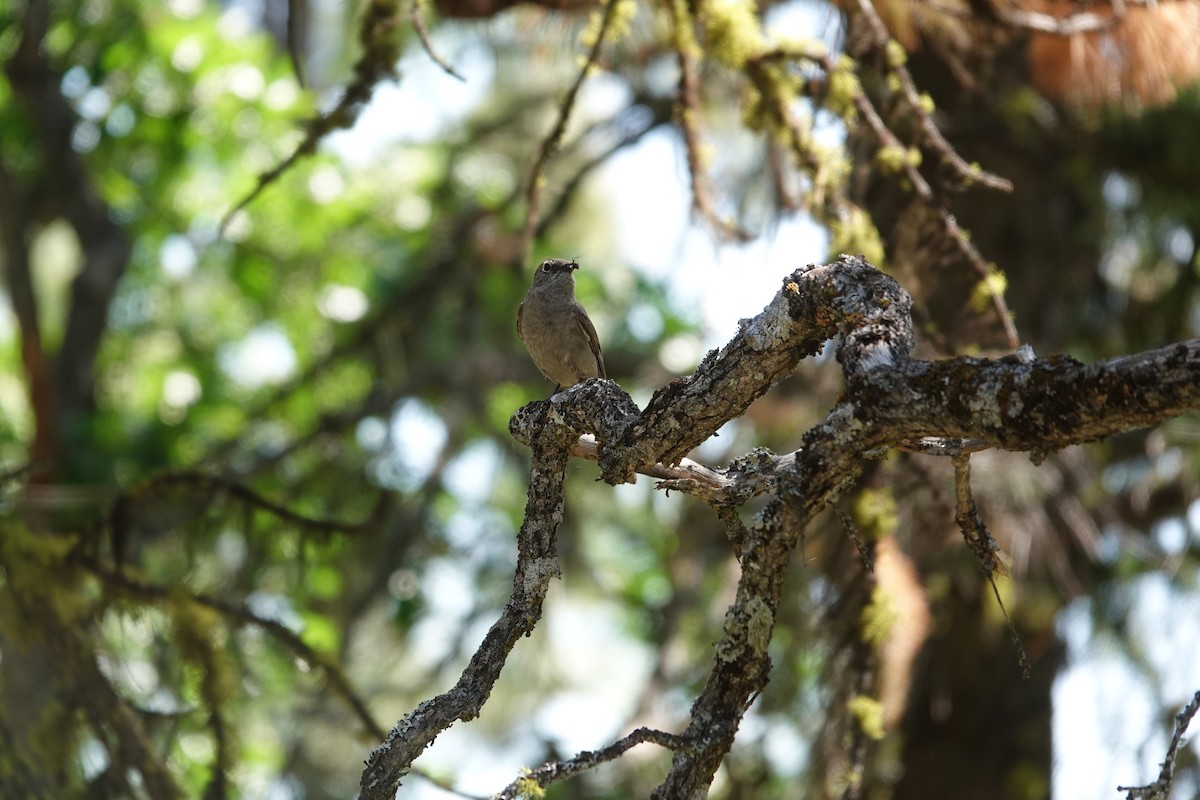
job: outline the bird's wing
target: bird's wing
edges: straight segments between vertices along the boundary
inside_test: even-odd
[[[524,302],[521,302],[518,307],[516,322],[516,329],[519,337],[524,343],[523,326],[523,314]]]
[[[591,351],[597,363],[599,378],[607,378],[600,345],[596,331],[592,322],[582,307],[576,304],[575,313],[576,322],[588,341]]]

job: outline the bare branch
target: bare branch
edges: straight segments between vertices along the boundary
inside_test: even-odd
[[[874,422],[907,440],[928,436],[973,439],[1001,449],[1030,452],[1038,462],[1050,451],[1157,424],[1189,411],[1200,409],[1200,338],[1125,358],[1085,365],[1067,356],[1054,356],[1023,363],[1012,356],[994,360],[965,357],[938,361],[905,360],[888,369],[848,376],[849,395]]]
[[[1200,709],[1200,691],[1197,691],[1188,705],[1176,715],[1174,731],[1165,759],[1162,763],[1158,779],[1154,783],[1144,786],[1134,787],[1118,786],[1118,791],[1127,791],[1126,800],[1168,800],[1171,792],[1174,774],[1174,769],[1179,748],[1183,742],[1183,737],[1191,721]]]
[[[863,428],[851,424],[854,410],[843,403],[805,436],[804,446],[786,475],[780,494],[768,502],[749,536],[741,562],[741,572],[735,600],[726,613],[724,631],[716,645],[713,668],[706,685],[692,707],[692,717],[684,736],[696,743],[692,750],[676,753],[669,775],[651,796],[657,800],[703,796],[723,758],[729,750],[740,721],[752,701],[765,688],[771,665],[767,653],[790,556],[810,519],[854,482],[861,470],[860,454],[866,445]]]

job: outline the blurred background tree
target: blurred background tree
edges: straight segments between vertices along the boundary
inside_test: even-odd
[[[345,797],[355,793],[363,757],[401,714],[452,683],[507,596],[528,460],[506,431],[511,412],[550,391],[519,347],[512,321],[532,264],[549,255],[581,257],[579,294],[599,329],[610,374],[641,403],[762,307],[787,271],[832,252],[865,252],[915,295],[924,355],[1009,351],[1019,343],[1096,360],[1198,335],[1197,91],[1200,3],[767,2],[619,4],[439,2],[432,9],[396,3],[15,0],[0,10],[0,256],[6,282],[0,329],[0,458],[4,489],[0,577],[0,795],[16,797]],[[1031,462],[1020,453],[977,456],[977,497],[1012,564],[1002,595],[1033,663],[1024,681],[995,599],[955,528],[950,466],[928,456],[896,454],[869,473],[841,509],[881,545],[877,577],[867,577],[835,514],[806,535],[771,647],[775,670],[714,785],[714,797],[1030,797],[1087,795],[1092,776],[1062,768],[1095,716],[1078,674],[1120,666],[1110,726],[1132,725],[1142,738],[1101,737],[1081,758],[1127,756],[1130,770],[1161,760],[1170,718],[1197,684],[1198,429],[1194,417]],[[707,672],[737,568],[720,522],[692,498],[594,483],[595,465],[574,461],[560,543],[565,567],[534,640],[518,646],[482,718],[442,735],[405,791],[422,797],[495,792],[526,767],[602,745],[643,723],[676,730]],[[841,391],[837,366],[818,358],[757,403],[696,456],[717,465],[760,445],[789,452]],[[663,776],[669,755],[642,747],[617,763],[550,789],[558,797],[645,797]],[[725,328],[703,312],[747,282],[765,287],[747,306],[725,303]],[[888,592],[889,636],[869,641],[877,587]],[[1176,791],[1200,794],[1194,750],[1181,763]],[[573,96],[583,59],[604,33],[595,62]],[[1144,777],[1114,771],[1103,787]]]

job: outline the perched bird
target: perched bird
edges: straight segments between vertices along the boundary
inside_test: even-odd
[[[586,312],[574,297],[575,278],[572,272],[580,267],[574,260],[549,259],[542,262],[535,272],[532,283],[518,309],[517,331],[534,363],[544,376],[556,384],[555,391],[572,386],[590,378],[606,378],[601,349],[595,329]]]

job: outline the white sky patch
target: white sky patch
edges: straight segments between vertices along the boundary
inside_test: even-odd
[[[219,366],[232,380],[244,387],[252,389],[267,385],[279,384],[293,375],[297,366],[296,354],[288,338],[276,323],[265,323],[254,328],[240,341],[222,346],[217,355]]]
[[[362,419],[356,428],[356,440],[360,447],[369,452],[374,453],[379,451],[385,447],[387,443],[388,430],[387,423],[378,416],[370,416]]]
[[[198,67],[203,57],[204,53],[199,37],[191,36],[180,41],[171,55],[171,65],[181,72],[189,73]]]
[[[446,487],[464,504],[483,504],[491,495],[495,477],[500,467],[501,459],[493,442],[486,440],[479,440],[469,445],[456,456],[448,465],[444,476]]]
[[[647,648],[624,635],[618,616],[604,604],[575,600],[569,594],[558,594],[546,607],[546,637],[558,655],[552,672],[564,685],[554,692],[501,743],[490,741],[470,726],[454,726],[439,736],[417,765],[455,776],[455,788],[474,794],[489,795],[519,777],[521,768],[538,765],[546,739],[552,740],[565,755],[605,745],[622,734],[655,661]],[[437,580],[440,584],[434,593],[442,603],[449,596],[469,596],[469,585],[439,582],[457,569],[450,565]],[[414,799],[443,800],[451,796],[415,778],[412,783]],[[453,626],[421,624],[419,628],[438,627],[439,647],[448,648],[457,642],[458,630]],[[524,640],[517,647],[533,645]]]
[[[769,233],[749,243],[717,245],[708,229],[690,224],[690,190],[679,141],[673,134],[656,132],[614,157],[602,170],[606,188],[616,197],[615,222],[620,254],[648,278],[668,284],[670,302],[677,308],[700,308],[705,335],[696,350],[698,354],[725,342],[736,331],[737,320],[758,314],[778,291],[785,276],[798,267],[824,260],[828,242],[827,232],[806,217],[785,218]]]
[[[534,725],[542,735],[555,741],[562,751],[572,753],[606,744],[623,733],[621,729],[634,709],[640,693],[653,667],[653,658],[648,647],[627,635],[613,606],[576,600],[560,595],[557,602],[547,609],[548,634],[559,655],[557,673],[565,683],[564,690],[555,694],[534,715]]]
[[[165,238],[160,249],[160,264],[163,271],[169,278],[177,281],[185,279],[193,273],[198,261],[198,255],[195,247],[187,237],[179,234],[171,234]]]
[[[308,188],[310,195],[316,203],[325,204],[330,203],[342,195],[345,189],[345,183],[339,170],[329,165],[324,165],[314,170],[308,180]]]
[[[228,86],[231,92],[241,99],[249,101],[257,98],[262,92],[265,87],[265,78],[257,66],[248,62],[242,62],[231,67],[227,73]]]
[[[200,382],[196,376],[190,372],[183,370],[172,370],[164,377],[162,397],[166,404],[176,407],[186,407],[192,405],[200,398],[202,389]]]
[[[1134,665],[1108,633],[1096,633],[1091,617],[1090,599],[1082,598],[1072,602],[1058,617],[1058,633],[1068,645],[1068,664],[1058,676],[1053,689],[1054,797],[1116,797],[1116,785],[1142,785],[1155,780],[1172,731],[1162,712],[1178,713],[1200,683],[1200,638],[1194,628],[1186,630],[1177,621],[1199,619],[1196,597],[1156,572],[1132,580],[1134,585],[1126,588],[1132,603],[1128,628],[1132,636],[1131,646],[1145,658],[1144,666]],[[1200,752],[1200,737],[1191,736],[1186,746]],[[1157,689],[1148,685],[1146,669],[1160,682]]]
[[[384,158],[391,147],[401,141],[419,141],[433,139],[480,104],[491,89],[494,72],[494,60],[482,47],[462,46],[463,39],[448,28],[433,30],[434,47],[468,80],[458,81],[432,62],[422,48],[412,48],[399,62],[400,83],[386,82],[376,85],[371,102],[363,109],[353,129],[335,132],[324,139],[322,144],[356,169],[370,168]]]
[[[460,792],[481,796],[488,796],[520,777],[520,767],[537,766],[537,760],[544,752],[543,744],[528,731],[514,731],[502,745],[485,740],[468,725],[457,724],[442,733],[415,764],[420,767],[428,769],[435,774],[453,774],[453,786]],[[414,775],[407,779],[400,795],[415,800],[461,800],[461,795],[443,790]]]
[[[391,418],[389,428],[391,443],[390,451],[386,457],[390,463],[387,472],[389,479],[385,483],[396,488],[410,490],[415,488],[426,479],[433,468],[447,439],[447,431],[440,417],[421,401],[414,399],[407,399],[398,405]]]
[[[840,39],[840,15],[832,6],[807,0],[794,0],[790,2],[772,6],[765,15],[764,26],[769,37],[778,38],[812,37],[823,40],[831,51]]]
[[[336,322],[347,323],[359,320],[366,314],[369,308],[369,301],[365,294],[359,288],[335,284],[329,284],[322,288],[317,300],[317,306],[320,313],[328,319]]]

